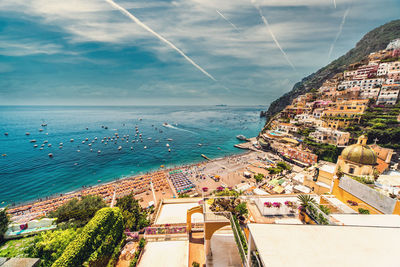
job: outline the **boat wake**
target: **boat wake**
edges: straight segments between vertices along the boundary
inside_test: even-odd
[[[197,134],[197,133],[192,131],[176,127],[172,125],[168,124],[163,124],[163,126],[169,128],[177,130],[179,130],[187,132],[194,134],[198,135]]]

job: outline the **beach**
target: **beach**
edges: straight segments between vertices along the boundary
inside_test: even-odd
[[[243,151],[243,153],[224,157],[212,160],[208,160],[198,163],[165,169],[161,168],[159,170],[142,175],[133,176],[94,186],[86,187],[76,191],[59,195],[51,198],[38,200],[38,201],[9,208],[9,212],[14,222],[23,222],[43,216],[56,209],[71,199],[89,195],[97,195],[102,197],[109,206],[117,198],[133,193],[135,198],[139,200],[142,207],[147,207],[154,202],[154,198],[150,184],[152,181],[156,202],[163,198],[168,198],[179,197],[170,179],[170,172],[181,170],[184,176],[194,183],[195,187],[186,193],[190,195],[206,194],[220,187],[234,187],[239,184],[246,182],[254,182],[254,179],[248,179],[243,176],[243,172],[262,173],[269,176],[264,164],[260,159],[264,157],[268,153],[260,151]],[[207,188],[206,193],[204,188]]]

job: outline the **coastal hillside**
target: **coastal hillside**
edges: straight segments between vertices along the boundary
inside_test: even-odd
[[[295,84],[292,90],[271,103],[266,113],[267,123],[272,116],[281,111],[297,97],[310,91],[310,90],[319,88],[325,80],[329,79],[336,75],[336,74],[344,71],[348,65],[355,63],[365,58],[371,53],[385,48],[390,41],[400,36],[400,20],[395,20],[376,28],[365,35],[356,45],[356,46],[344,55],[312,74],[304,78],[299,82]]]

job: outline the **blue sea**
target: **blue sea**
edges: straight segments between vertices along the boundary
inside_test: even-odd
[[[261,106],[136,106],[113,107],[41,106],[1,106],[0,111],[0,154],[7,154],[0,158],[0,206],[31,201],[56,194],[69,192],[87,186],[108,182],[119,178],[143,173],[159,169],[161,164],[167,167],[203,161],[201,154],[214,158],[244,152],[233,145],[239,142],[235,137],[240,134],[250,137],[256,136],[265,123],[264,119],[259,117],[260,111],[266,108]],[[120,138],[116,141],[100,142],[105,137],[113,137],[117,132]],[[142,137],[142,143],[136,135],[136,125]],[[122,140],[124,135],[129,135],[128,139]],[[52,158],[48,157],[50,153],[54,154]]]

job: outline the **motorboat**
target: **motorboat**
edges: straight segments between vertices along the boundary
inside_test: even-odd
[[[247,141],[248,139],[243,135],[237,135],[236,137],[238,140]]]
[[[50,153],[47,155],[51,158],[54,156],[52,155],[54,154]]]
[[[37,141],[34,139],[29,141],[32,143],[35,143]]]

